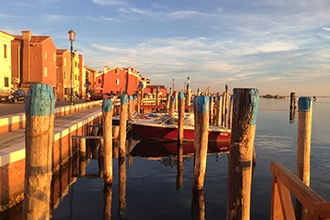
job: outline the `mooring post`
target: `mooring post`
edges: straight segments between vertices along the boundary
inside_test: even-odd
[[[216,117],[216,124],[217,126],[221,126],[222,124],[222,97],[219,93],[217,96],[217,102]]]
[[[291,92],[290,95],[290,108],[289,121],[290,123],[294,123],[295,118],[296,106],[296,96],[295,92]]]
[[[111,184],[113,179],[112,160],[112,140],[113,135],[112,132],[112,108],[113,110],[112,101],[109,99],[103,99],[102,104],[102,111],[103,131],[103,136],[104,142],[103,146],[104,150],[104,156],[103,154],[104,160],[103,175],[105,184]]]
[[[129,96],[129,101],[128,106],[129,104],[128,111],[128,119],[131,120],[133,116],[134,112],[134,100],[133,96]]]
[[[183,144],[178,144],[177,147],[177,172],[176,183],[176,187],[177,191],[179,191],[183,189],[183,172],[184,168],[183,161]]]
[[[209,100],[210,107],[208,108],[210,109],[209,116],[209,122],[212,126],[214,122],[214,116],[213,111],[214,113],[214,106],[213,97],[214,96],[210,95]]]
[[[178,99],[178,133],[177,141],[180,146],[183,142],[184,130],[184,122],[185,104],[185,99],[184,94],[183,92],[179,92]]]
[[[206,166],[208,143],[209,116],[209,96],[199,96],[195,97],[194,106],[195,119],[194,144],[195,151],[194,158],[194,172],[193,189],[198,190],[202,190],[204,186],[204,181]]]
[[[127,109],[127,94],[123,94],[121,97],[121,107],[120,118],[119,147],[119,153],[118,162],[119,172],[118,176],[119,178],[118,182],[119,186],[119,207],[118,214],[120,217],[124,217],[126,212],[126,141]]]
[[[298,123],[297,146],[297,154],[296,167],[297,177],[301,179],[303,183],[305,183],[308,187],[310,184],[310,160],[311,144],[312,122],[312,97],[300,97],[298,101]],[[297,219],[303,219],[307,213],[307,209],[304,209],[301,204],[297,199],[296,202],[296,213]]]
[[[103,218],[104,220],[109,219],[111,219],[111,215],[112,197],[112,184],[104,184],[103,194],[104,198],[103,211]]]
[[[167,92],[166,99],[166,110],[168,113],[170,106],[171,95],[168,93]]]
[[[55,98],[51,86],[46,84],[33,84],[30,88],[28,92],[25,107],[26,120],[25,137],[25,148],[26,152],[25,161],[25,181],[23,209],[23,218],[27,220],[44,219],[50,219],[50,189],[52,177],[52,150],[54,130],[54,118]]]
[[[228,124],[228,128],[232,129],[230,128],[232,128],[232,123],[233,117],[232,113],[233,115],[233,95],[231,95],[230,98],[229,111]]]
[[[193,188],[193,195],[191,207],[192,219],[197,220],[204,220],[205,218],[205,203],[204,194],[203,190],[194,190]]]
[[[250,203],[252,179],[254,142],[256,127],[256,122],[259,97],[259,91],[256,89],[233,89],[233,100],[234,98],[233,109],[233,127],[231,135],[228,172],[228,191],[227,214],[227,219],[232,220],[237,219],[246,220],[250,220]]]

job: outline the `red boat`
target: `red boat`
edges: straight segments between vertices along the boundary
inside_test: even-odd
[[[169,157],[170,156],[178,155],[178,149],[177,142],[169,141],[154,141],[142,140],[137,144],[136,144],[134,148],[131,150],[130,155],[133,156],[143,157],[150,158]],[[224,142],[218,143],[212,142],[214,143],[209,143],[208,148],[208,153],[228,153],[230,143],[228,142]],[[192,142],[184,142],[182,146],[183,150],[183,155],[193,155],[194,153],[194,143]]]
[[[175,123],[168,123],[170,120],[169,116],[166,120],[134,120],[128,123],[132,124],[132,128],[135,134],[144,139],[167,140],[177,140],[178,136],[178,125]],[[216,126],[209,126],[209,131],[208,142],[224,142],[229,143],[231,135],[231,130],[229,129]],[[184,130],[183,141],[188,142],[194,142],[194,124],[184,124]],[[186,117],[184,121],[187,121]],[[189,120],[192,121],[194,120]]]

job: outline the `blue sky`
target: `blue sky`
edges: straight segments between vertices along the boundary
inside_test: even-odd
[[[189,75],[191,88],[194,92],[199,88],[203,91],[209,86],[212,92],[222,92],[226,83],[231,92],[233,88],[258,88],[261,94],[273,94],[288,95],[293,91],[299,96],[330,95],[330,0],[324,0],[201,0],[67,0],[12,0],[0,5],[0,29],[11,34],[20,35],[22,30],[31,30],[34,35],[50,35],[58,49],[70,48],[67,32],[71,29],[76,31],[74,47],[85,58],[85,65],[103,70],[103,66],[133,67],[146,77],[151,79],[153,84],[163,84],[168,87],[172,87],[172,78],[175,83],[175,90],[181,91]]]

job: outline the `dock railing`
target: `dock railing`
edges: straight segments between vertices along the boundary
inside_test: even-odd
[[[305,220],[321,220],[330,219],[330,202],[325,200],[318,194],[305,184],[294,174],[287,168],[279,162],[271,162],[270,169],[272,173],[272,194],[270,220],[294,220],[296,219],[293,202],[292,201],[292,196],[299,200],[304,208],[307,209],[307,212],[302,219]]]

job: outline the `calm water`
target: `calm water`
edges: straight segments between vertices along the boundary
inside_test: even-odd
[[[56,207],[52,213],[52,220],[69,219],[103,219],[104,210],[111,210],[111,219],[193,219],[192,207],[193,195],[192,189],[193,167],[193,157],[184,157],[183,172],[178,174],[176,157],[158,158],[150,159],[134,156],[127,161],[126,197],[120,197],[118,180],[119,176],[118,158],[113,160],[114,179],[112,189],[107,188],[108,195],[103,193],[104,189],[103,179],[95,177],[99,171],[97,159],[91,159],[86,166],[86,177],[73,177],[69,182],[74,182],[70,185],[57,183],[53,194],[63,194],[63,198],[59,200],[56,196],[52,196]],[[253,178],[251,205],[251,219],[269,219],[271,195],[271,181],[270,162],[278,160],[295,173],[297,134],[297,112],[295,123],[289,123],[289,100],[260,99],[257,120],[257,131],[255,141],[257,160]],[[330,201],[330,177],[329,173],[330,163],[330,119],[328,115],[330,108],[330,98],[319,98],[313,105],[313,122],[311,160],[311,187],[325,199]],[[228,159],[226,154],[208,154],[203,197],[199,204],[205,205],[205,219],[226,219],[227,187],[227,179]],[[79,168],[74,168],[79,162],[75,161],[66,167],[70,171],[63,171],[61,179],[71,172],[75,174],[79,173]],[[0,219],[19,219],[17,213],[16,217]],[[182,184],[178,183],[177,179],[182,180]],[[103,204],[107,204],[106,209]]]

